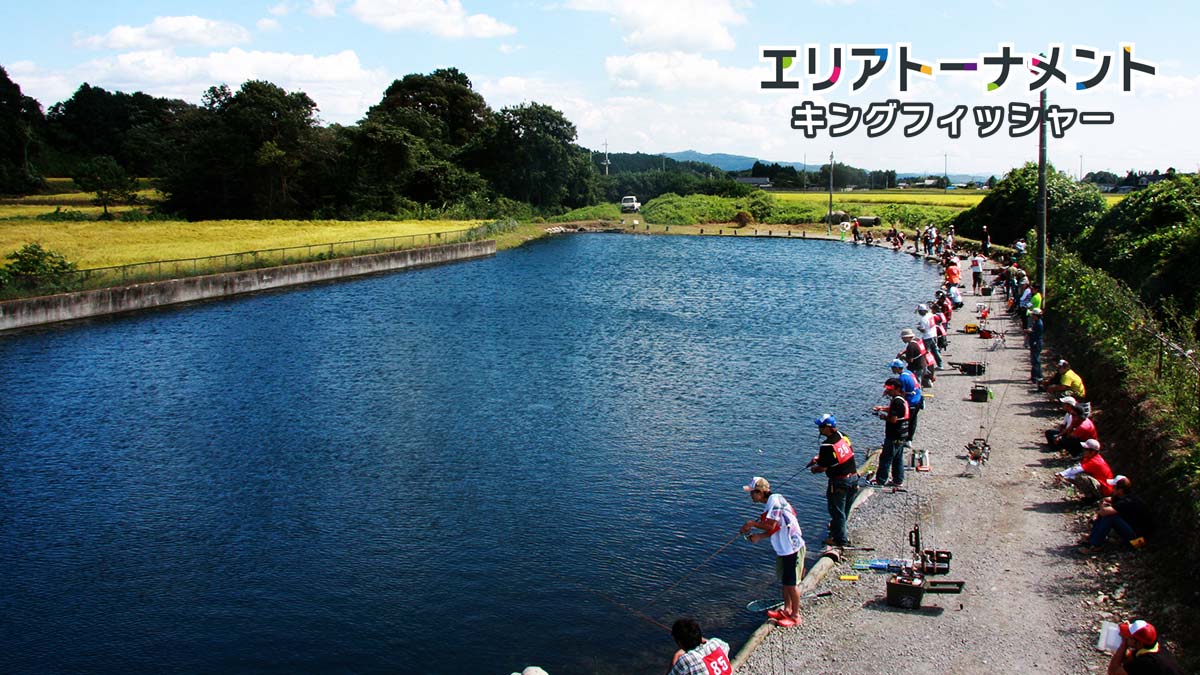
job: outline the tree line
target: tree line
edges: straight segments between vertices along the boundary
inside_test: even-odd
[[[322,125],[315,102],[305,92],[289,92],[270,82],[251,80],[234,90],[224,84],[208,88],[199,105],[137,93],[112,92],[85,83],[69,98],[45,111],[0,69],[0,194],[27,194],[44,186],[42,175],[108,177],[117,185],[129,186],[129,176],[155,177],[167,200],[159,208],[189,219],[251,218],[488,217],[552,214],[633,193],[647,199],[665,192],[727,194],[745,189],[713,166],[649,156],[623,155],[606,176],[595,153],[577,144],[577,129],[559,110],[535,102],[492,110],[464,73],[452,67],[396,79],[358,123]]]

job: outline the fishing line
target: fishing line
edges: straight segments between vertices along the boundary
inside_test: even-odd
[[[545,569],[548,573],[562,581],[585,591],[600,597],[614,605],[639,618],[665,630],[669,633],[672,629],[642,612],[629,607],[613,598],[607,594],[584,585],[580,582],[569,579],[549,569]]]
[[[651,598],[643,607],[647,609],[668,592],[679,586],[684,581],[715,557],[736,540],[744,536],[740,531],[729,540],[723,544],[715,551],[675,582],[668,587]]]

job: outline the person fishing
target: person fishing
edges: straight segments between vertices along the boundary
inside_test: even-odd
[[[671,635],[679,648],[674,655],[672,665],[668,675],[707,675],[732,673],[729,656],[730,648],[726,642],[718,638],[704,638],[698,622],[690,618],[680,618],[671,627]]]
[[[824,439],[811,463],[813,473],[825,473],[828,480],[827,491],[827,506],[830,519],[830,535],[824,544],[840,547],[850,546],[847,529],[847,519],[859,488],[859,480],[854,452],[850,439],[838,431],[835,415],[826,414],[814,421],[819,433]]]
[[[756,476],[742,489],[748,493],[754,503],[763,505],[762,512],[756,520],[749,520],[739,529],[742,534],[748,534],[752,528],[763,531],[749,536],[748,540],[753,544],[768,537],[777,556],[776,561],[777,575],[781,583],[784,605],[778,610],[768,611],[768,615],[780,628],[800,625],[800,596],[798,584],[803,577],[803,567],[806,547],[795,510],[782,495],[772,494],[769,482],[763,477]]]
[[[877,406],[873,409],[885,420],[885,435],[875,478],[870,482],[875,485],[886,485],[901,488],[904,480],[904,468],[902,443],[907,435],[910,412],[908,401],[903,395],[900,380],[894,377],[885,381],[884,393],[889,399],[888,406]],[[890,467],[892,479],[887,480]]]
[[[905,362],[901,359],[894,359],[890,365],[891,371],[901,384],[901,390],[909,404],[909,414],[908,429],[905,440],[905,445],[911,448],[917,427],[918,415],[925,408],[921,385],[917,377],[911,370],[907,370]]]

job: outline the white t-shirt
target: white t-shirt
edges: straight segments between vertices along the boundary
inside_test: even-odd
[[[770,541],[777,555],[784,556],[796,553],[805,546],[802,534],[794,508],[790,505],[782,495],[772,494],[766,502],[760,519],[771,519],[780,523],[780,527],[771,537]]]
[[[922,339],[929,339],[936,338],[937,334],[935,326],[936,326],[932,313],[928,312],[920,317],[917,325]]]
[[[982,273],[983,269],[984,262],[984,258],[981,256],[976,256],[971,259],[971,272],[977,272]]]

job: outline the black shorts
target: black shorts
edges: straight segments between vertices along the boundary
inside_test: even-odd
[[[983,276],[982,272],[972,272],[973,282],[976,284],[981,284],[983,280]]]
[[[777,577],[780,581],[782,586],[796,586],[798,582],[803,576],[803,571],[804,557],[800,555],[805,551],[802,547],[801,551],[785,556],[778,556],[776,560],[776,565]]]

